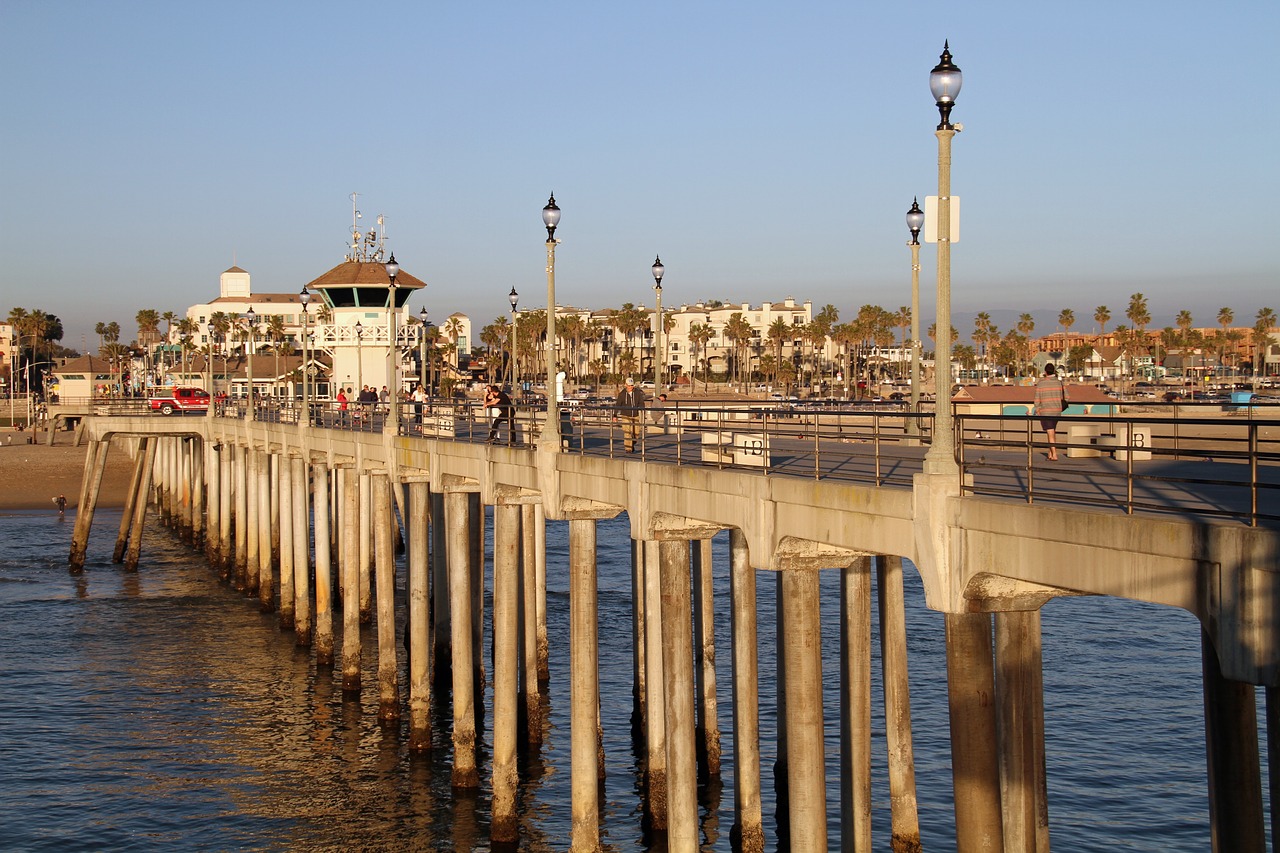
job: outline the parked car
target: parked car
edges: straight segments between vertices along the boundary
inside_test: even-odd
[[[207,412],[210,404],[210,395],[201,388],[191,388],[175,387],[159,391],[150,398],[150,406],[153,411],[158,411],[165,415],[170,415],[181,412],[193,411],[203,413]]]

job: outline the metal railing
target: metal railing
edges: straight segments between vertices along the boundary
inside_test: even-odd
[[[1059,416],[1057,447],[1061,460],[1049,462],[1047,437],[1035,415],[956,414],[956,453],[962,493],[1037,502],[1110,506],[1127,513],[1154,511],[1200,517],[1236,518],[1252,525],[1280,521],[1280,420],[1276,406],[1122,405],[1109,407],[1106,414]],[[560,411],[563,453],[750,471],[764,475],[843,480],[909,488],[931,440],[933,415],[898,403],[839,404],[737,403],[679,400],[645,409],[637,426],[634,453],[626,453],[626,415],[610,405],[564,405]],[[473,399],[431,399],[422,404],[312,402],[305,415],[299,400],[259,400],[254,418],[269,423],[309,422],[313,428],[377,433],[385,430],[394,404],[399,435],[480,443],[495,433],[495,413]],[[495,445],[526,449],[537,445],[545,418],[545,404],[515,404],[512,429],[503,418],[496,426]],[[217,417],[244,418],[247,400],[215,402]]]

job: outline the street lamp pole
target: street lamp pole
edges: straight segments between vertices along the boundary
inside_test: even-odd
[[[246,369],[248,386],[247,393],[247,402],[248,406],[246,419],[250,421],[255,419],[254,379],[253,374],[253,351],[255,347],[256,323],[257,315],[251,306],[245,315],[248,323],[249,344],[246,356]]]
[[[654,369],[654,395],[661,393],[664,388],[664,381],[663,365],[665,353],[663,345],[662,282],[665,270],[659,256],[655,256],[655,261],[651,268],[652,274],[655,281],[656,306],[654,334],[655,346]]]
[[[358,319],[354,327],[357,342],[357,380],[356,385],[359,390],[352,391],[356,395],[357,401],[364,388],[362,381],[362,345],[363,327]],[[360,411],[358,405],[356,411]]]
[[[546,422],[541,443],[542,447],[546,452],[558,453],[560,449],[559,402],[556,395],[555,346],[555,248],[558,242],[554,234],[562,214],[552,194],[547,205],[543,208],[542,215],[547,232],[546,246],[547,250],[547,296],[546,369],[546,393],[547,399]]]
[[[961,87],[962,77],[960,69],[953,64],[948,44],[944,41],[944,50],[936,67],[930,72],[930,87],[938,108],[941,120],[936,129],[938,145],[937,264],[936,345],[934,378],[935,390],[935,418],[933,441],[924,461],[926,472],[951,474],[956,471],[951,388],[951,295],[950,270],[951,202],[950,190],[952,138],[962,127],[951,123],[950,114]]]
[[[509,343],[510,347],[510,385],[512,394],[516,395],[516,364],[517,342],[516,336],[517,308],[519,295],[513,286],[508,296],[511,309],[511,326]]]
[[[308,379],[309,353],[308,343],[309,325],[309,304],[311,295],[304,285],[299,295],[302,311],[302,327],[301,344],[302,360],[301,364],[302,404],[302,415],[298,422],[311,426],[311,411],[309,406]]]
[[[388,401],[389,409],[383,430],[394,434],[398,433],[398,407],[400,398],[399,361],[397,348],[396,299],[397,287],[396,283],[399,267],[392,252],[385,266],[389,281],[388,291],[388,375],[390,384]]]
[[[910,403],[912,416],[907,419],[907,435],[919,436],[919,423],[915,415],[919,411],[920,365],[921,353],[919,287],[920,262],[919,257],[920,250],[919,235],[924,223],[924,213],[920,210],[917,199],[913,199],[913,204],[905,216],[911,236],[908,246],[911,252],[912,268],[911,297],[911,352],[910,375]]]
[[[429,314],[424,304],[420,312],[420,375],[419,380],[424,394],[428,393],[426,350],[427,334]]]

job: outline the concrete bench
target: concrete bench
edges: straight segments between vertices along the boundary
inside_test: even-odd
[[[1095,424],[1072,423],[1067,425],[1067,455],[1071,458],[1078,458],[1101,457],[1101,451],[1097,449],[1098,439],[1102,426]]]
[[[1149,449],[1151,445],[1151,430],[1146,427],[1135,428],[1131,431],[1127,425],[1114,425],[1114,432],[1099,434],[1095,444],[1105,452],[1110,452],[1116,460],[1127,461],[1131,456],[1134,461],[1150,460],[1152,455]]]

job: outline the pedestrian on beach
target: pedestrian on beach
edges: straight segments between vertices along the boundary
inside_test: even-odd
[[[635,453],[635,446],[640,434],[640,423],[645,404],[645,396],[642,390],[636,387],[632,377],[626,377],[624,390],[618,395],[616,402],[616,417],[620,418],[623,430],[623,437],[624,449],[626,453]]]
[[[1058,461],[1056,447],[1056,432],[1058,419],[1068,404],[1065,386],[1060,378],[1056,376],[1055,364],[1050,363],[1045,365],[1044,376],[1035,386],[1034,407],[1034,414],[1040,418],[1041,427],[1045,430],[1049,446],[1047,457],[1048,461]]]
[[[59,494],[53,501],[57,507],[60,515],[64,514],[67,503],[67,500],[63,494]]]
[[[514,421],[514,406],[508,394],[496,385],[490,384],[486,388],[483,405],[493,417],[487,443],[496,443],[499,425],[505,420],[508,429],[509,443],[515,444]]]

